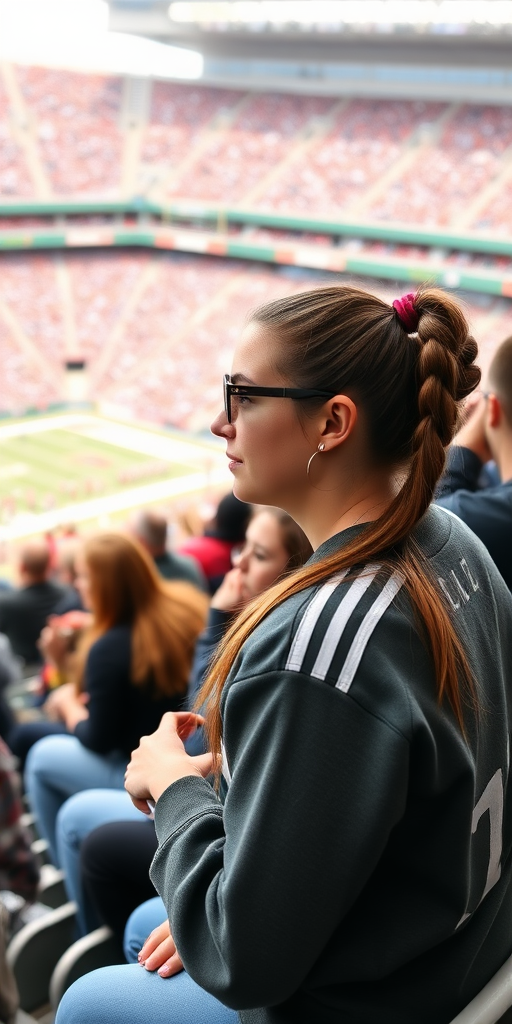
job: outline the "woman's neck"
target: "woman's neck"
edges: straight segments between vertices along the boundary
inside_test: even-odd
[[[315,551],[325,540],[353,526],[366,523],[378,519],[393,500],[398,490],[396,477],[387,474],[369,477],[357,488],[352,487],[346,498],[342,497],[342,491],[339,487],[332,491],[325,490],[313,497],[308,496],[308,500],[302,510],[298,510],[294,517],[306,534]]]

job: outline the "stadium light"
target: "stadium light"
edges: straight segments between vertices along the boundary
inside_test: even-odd
[[[169,16],[175,22],[243,25],[284,24],[330,25],[334,26],[353,25],[418,25],[447,26],[476,24],[480,25],[501,26],[512,24],[512,0],[428,0],[234,0],[199,2],[183,2],[177,0],[169,5]]]
[[[141,37],[108,31],[109,5],[103,0],[0,0],[0,59],[28,64],[39,64],[83,70],[135,75],[145,77],[196,79],[202,76],[203,59],[201,54]]]

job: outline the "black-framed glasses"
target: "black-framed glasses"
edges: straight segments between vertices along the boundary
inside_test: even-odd
[[[224,401],[224,406],[228,423],[232,422],[231,400],[233,395],[237,398],[245,396],[278,397],[285,397],[295,399],[303,399],[317,397],[332,397],[338,392],[334,392],[315,389],[301,388],[292,388],[262,387],[254,385],[234,384],[231,380],[229,375],[225,374],[223,379]]]

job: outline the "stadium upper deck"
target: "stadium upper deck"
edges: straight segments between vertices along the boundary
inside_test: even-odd
[[[508,202],[512,180],[512,106],[484,106],[420,100],[386,100],[263,93],[168,82],[130,82],[118,78],[67,71],[2,65],[0,85],[0,198],[131,197],[144,194],[162,201],[196,199],[256,209],[334,217],[347,216],[365,221],[393,221],[505,232],[512,228],[512,205]]]

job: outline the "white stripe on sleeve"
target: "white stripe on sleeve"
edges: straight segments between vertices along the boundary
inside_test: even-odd
[[[225,747],[223,742],[221,742],[222,764],[222,774],[225,780],[228,787],[231,783],[231,774],[229,768]]]
[[[321,613],[331,595],[347,573],[348,568],[331,578],[319,590],[309,605],[295,635],[288,657],[285,668],[292,671],[301,671],[303,661],[312,635]]]
[[[369,640],[380,620],[402,586],[404,581],[400,573],[395,572],[389,579],[367,613],[355,636],[335,687],[347,693],[352,683]]]
[[[324,680],[327,674],[342,635],[352,613],[364,594],[375,578],[380,568],[379,564],[367,565],[361,574],[356,578],[340,603],[333,616],[329,625],[311,673],[313,677]]]

